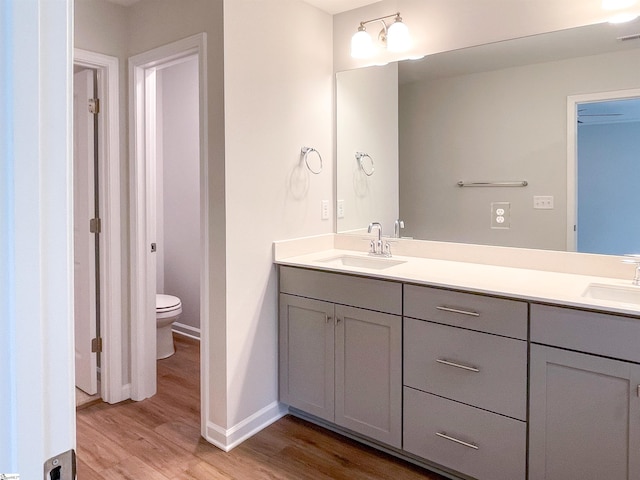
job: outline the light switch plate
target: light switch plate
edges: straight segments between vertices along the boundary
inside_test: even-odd
[[[337,218],[339,219],[343,219],[345,215],[345,213],[344,200],[338,200],[337,203]]]
[[[533,196],[533,209],[554,209],[554,196]]]
[[[321,205],[321,220],[325,220],[329,219],[329,200],[322,200]]]

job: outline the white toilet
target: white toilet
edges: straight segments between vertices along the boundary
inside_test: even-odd
[[[156,294],[156,310],[157,332],[157,360],[167,358],[175,353],[172,331],[172,324],[178,319],[182,312],[182,307],[181,300],[177,297],[164,294]]]

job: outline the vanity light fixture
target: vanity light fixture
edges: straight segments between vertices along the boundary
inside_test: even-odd
[[[373,40],[371,36],[366,30],[365,25],[376,22],[382,23],[382,28],[378,35],[378,39],[390,52],[399,52],[408,49],[410,45],[410,39],[408,29],[403,22],[399,12],[397,13],[365,21],[361,21],[357,31],[353,36],[351,42],[351,56],[354,58],[369,58],[375,53],[375,49]],[[393,18],[393,23],[387,25],[385,19],[390,19]]]

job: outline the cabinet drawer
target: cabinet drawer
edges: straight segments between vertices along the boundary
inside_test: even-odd
[[[640,319],[602,313],[584,311],[567,308],[533,304],[531,308],[531,341],[537,343],[548,345],[636,362],[640,362]]]
[[[420,286],[406,285],[404,293],[405,316],[441,323],[504,336],[526,340],[527,336],[527,302],[489,297],[473,294]]]
[[[523,341],[412,319],[404,318],[404,384],[408,386],[522,420],[526,419],[527,373],[527,343]]]
[[[525,480],[526,436],[526,423],[405,387],[404,392],[404,450],[425,459],[479,480]]]
[[[280,291],[284,293],[318,299],[340,304],[354,306],[398,315],[402,315],[402,284],[388,281],[297,268],[282,266],[280,270]]]

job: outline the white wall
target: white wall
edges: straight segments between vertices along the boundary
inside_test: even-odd
[[[224,4],[225,44],[225,95],[227,242],[227,271],[228,424],[235,425],[257,412],[274,408],[278,399],[277,382],[277,271],[272,263],[272,244],[273,240],[333,232],[333,220],[320,220],[321,199],[333,199],[332,118],[332,17],[298,0],[226,0]],[[304,195],[299,194],[299,185],[291,180],[299,165],[301,146],[315,147],[324,157],[324,171],[317,176],[301,170],[302,180],[308,175],[308,189]]]
[[[334,16],[334,70],[339,71],[371,64],[373,60],[358,60],[350,58],[350,39],[356,31],[360,21],[394,13],[399,11],[410,32],[413,43],[412,51],[399,54],[386,54],[377,56],[375,62],[381,62],[406,58],[411,54],[428,54],[529,35],[600,22],[608,17],[600,8],[601,2],[597,0],[514,0],[506,1],[484,0],[384,0],[377,3]],[[370,31],[377,33],[373,24]]]
[[[199,112],[198,65],[196,56],[188,60],[157,71],[159,114],[160,121],[157,139],[159,148],[157,184],[157,218],[158,222],[157,279],[156,292],[177,296],[181,299],[183,313],[176,323],[200,329],[200,231]],[[180,325],[176,325],[177,330],[181,330]]]
[[[566,249],[567,175],[566,104],[568,95],[621,90],[637,87],[639,80],[640,50],[634,49],[615,53],[591,56],[413,83],[400,87],[400,213],[406,223],[407,235],[422,239],[561,250]],[[456,187],[458,180],[477,181],[528,180],[527,188],[477,189]],[[511,202],[511,227],[507,229],[491,229],[490,202]],[[553,195],[554,210],[533,210],[533,195]]]
[[[366,229],[369,223],[376,221],[382,223],[384,235],[392,234],[394,223],[399,214],[398,166],[398,66],[395,62],[385,66],[350,70],[336,74],[336,115],[337,133],[336,137],[337,165],[337,200],[344,202],[344,218],[337,220],[337,231],[342,232]],[[368,177],[355,158],[355,152],[366,152],[373,160],[374,172]],[[364,167],[369,173],[371,166],[369,159],[364,159]]]

